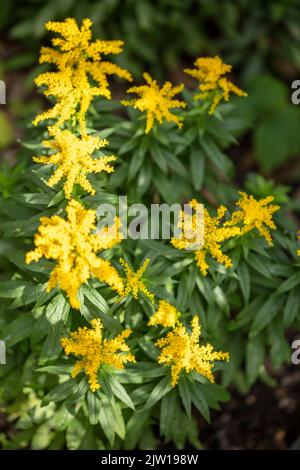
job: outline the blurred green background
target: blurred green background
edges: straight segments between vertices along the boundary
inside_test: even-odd
[[[291,104],[291,82],[300,78],[300,0],[220,0],[62,0],[0,0],[0,77],[7,83],[7,105],[0,105],[0,160],[18,163],[25,152],[30,153],[28,148],[18,153],[16,158],[17,139],[30,132],[26,128],[34,112],[45,104],[33,85],[33,78],[42,69],[38,64],[39,50],[42,44],[47,44],[49,38],[44,28],[44,23],[49,20],[61,20],[68,16],[78,18],[91,17],[96,38],[125,40],[124,52],[116,59],[119,64],[129,69],[139,82],[143,71],[147,70],[158,80],[170,79],[175,82],[185,81],[189,86],[193,83],[181,72],[184,67],[191,64],[197,56],[218,54],[227,62],[233,64],[234,81],[249,93],[248,99],[235,99],[236,108],[231,117],[242,122],[239,138],[240,146],[227,149],[236,164],[238,180],[243,180],[245,174],[254,171],[273,178],[276,182],[290,185],[298,199],[297,184],[300,179],[300,107]],[[0,191],[4,191],[9,169],[0,165]]]

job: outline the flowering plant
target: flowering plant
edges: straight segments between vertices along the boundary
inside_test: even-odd
[[[102,56],[121,53],[123,41],[92,41],[91,21],[86,19],[79,25],[71,18],[61,22],[48,22],[46,28],[55,34],[51,48],[42,48],[40,62],[50,64],[56,69],[41,74],[36,80],[46,96],[54,100],[54,106],[36,117],[33,124],[43,126],[44,136],[31,165],[23,171],[22,179],[0,203],[2,241],[6,242],[6,279],[0,282],[1,311],[0,333],[7,346],[7,365],[0,370],[0,397],[19,431],[7,447],[30,445],[33,449],[67,447],[72,449],[156,447],[158,437],[153,425],[159,422],[160,438],[182,448],[188,443],[196,447],[202,446],[197,426],[197,411],[209,422],[211,409],[218,409],[221,402],[229,400],[229,385],[245,391],[258,379],[272,382],[272,372],[289,359],[289,348],[283,333],[290,325],[299,328],[300,276],[295,226],[285,215],[289,203],[282,204],[278,189],[257,176],[248,180],[243,188],[237,188],[233,183],[234,164],[226,154],[226,145],[235,141],[235,127],[228,125],[231,109],[230,92],[242,97],[246,94],[224,76],[231,68],[218,57],[196,59],[196,68],[185,71],[199,81],[200,94],[169,82],[161,85],[148,74],[143,74],[146,84],[129,88],[128,92],[139,96],[130,100],[110,101],[109,79],[112,74],[131,82],[131,74]],[[121,219],[117,216],[106,228],[97,227],[97,209],[100,204],[117,204],[118,195],[126,194],[131,202],[173,204],[188,201],[191,210],[203,203],[203,239],[174,236],[168,240],[124,238]],[[197,232],[195,214],[185,218],[182,211],[177,226]],[[273,369],[266,369],[266,358]],[[18,397],[20,405],[12,406]]]

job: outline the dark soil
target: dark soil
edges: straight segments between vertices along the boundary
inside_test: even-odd
[[[201,421],[200,439],[206,449],[226,449],[231,450],[235,449],[252,450],[285,450],[294,446],[300,449],[300,442],[296,443],[297,439],[300,438],[300,366],[293,366],[282,371],[278,379],[278,387],[272,388],[262,383],[255,384],[250,392],[246,397],[233,391],[231,400],[227,404],[223,404],[221,412],[213,411],[211,418],[212,423],[209,427]]]

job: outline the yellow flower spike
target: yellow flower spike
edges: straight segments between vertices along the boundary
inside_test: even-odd
[[[121,263],[124,269],[125,273],[125,277],[123,280],[124,285],[124,289],[120,296],[123,298],[127,296],[131,293],[134,298],[138,300],[138,293],[141,292],[149,298],[154,303],[154,294],[149,291],[145,286],[142,280],[142,276],[146,269],[150,261],[149,259],[146,259],[142,265],[135,273],[130,266],[122,259],[120,259],[120,263]]]
[[[201,330],[198,317],[194,316],[191,322],[191,326],[192,330],[190,335],[185,327],[181,323],[177,326],[163,338],[159,339],[156,344],[161,350],[160,354],[158,358],[158,363],[171,367],[171,383],[174,388],[178,382],[182,371],[184,370],[188,373],[194,371],[204,376],[212,383],[214,383],[214,377],[212,371],[215,360],[224,361],[229,361],[229,354],[226,352],[220,352],[214,351],[213,346],[209,343],[204,346],[199,346],[199,339],[201,334]]]
[[[95,192],[92,186],[86,175],[92,173],[98,173],[102,171],[109,173],[113,172],[113,167],[108,164],[117,158],[114,156],[106,156],[99,158],[95,158],[92,156],[95,150],[103,148],[108,144],[108,140],[100,140],[98,137],[90,136],[77,137],[68,130],[62,130],[56,127],[50,127],[49,132],[53,139],[45,141],[42,144],[55,152],[51,155],[47,156],[37,156],[32,158],[34,162],[46,164],[53,164],[57,167],[48,182],[48,186],[54,187],[61,179],[65,180],[63,187],[67,199],[71,198],[74,184],[78,184],[86,191],[93,196]]]
[[[152,315],[148,323],[148,326],[160,325],[167,328],[174,328],[180,316],[180,314],[174,306],[164,300],[160,300],[157,311]]]
[[[201,248],[193,250],[197,264],[204,276],[206,276],[209,266],[206,260],[206,255],[209,254],[219,263],[228,268],[232,267],[232,262],[230,258],[222,252],[221,244],[233,237],[240,235],[241,229],[235,226],[226,226],[226,223],[223,224],[222,220],[227,210],[225,206],[220,206],[217,211],[217,216],[213,217],[209,214],[208,210],[204,209],[204,231],[203,244]],[[184,234],[179,238],[172,238],[171,242],[173,246],[179,249],[191,249],[195,240],[185,239]],[[178,228],[184,228],[184,221],[182,218],[178,224]],[[190,206],[194,206],[198,203],[194,200],[189,202]],[[198,239],[197,234],[195,234],[196,239]],[[193,215],[192,218],[197,216]]]
[[[195,96],[195,99],[201,99],[212,98],[212,104],[208,113],[212,114],[221,100],[229,101],[230,93],[233,93],[239,96],[248,96],[245,92],[240,89],[227,79],[224,75],[231,72],[232,66],[224,63],[218,55],[214,57],[198,57],[194,63],[195,67],[194,69],[185,69],[184,72],[189,75],[195,78],[200,82],[199,87],[201,93]]]
[[[299,241],[300,239],[300,231],[299,230],[297,237]],[[297,256],[300,256],[300,249],[298,249],[297,252]]]
[[[67,215],[65,219],[57,215],[50,217],[44,217],[40,218],[41,223],[34,238],[35,249],[27,253],[26,260],[28,264],[43,258],[55,260],[56,265],[51,273],[47,288],[48,292],[57,286],[66,293],[73,308],[80,309],[80,303],[77,295],[79,287],[86,282],[92,276],[107,284],[120,294],[124,288],[123,282],[117,271],[110,262],[97,256],[98,252],[118,244],[123,238],[120,228],[120,222],[117,217],[115,222],[111,227],[95,232],[96,226],[96,211],[86,209],[77,201],[71,199],[66,209]]]
[[[92,42],[91,19],[84,19],[80,28],[74,18],[68,18],[62,22],[48,22],[45,26],[47,30],[58,34],[62,37],[56,37],[52,39],[52,47],[45,47],[41,48],[40,63],[54,64],[58,71],[42,73],[37,78],[35,83],[39,86],[46,86],[45,95],[54,97],[57,102],[53,108],[41,114],[33,121],[35,125],[46,119],[58,119],[56,125],[60,126],[69,119],[73,117],[77,117],[83,136],[86,132],[85,123],[85,115],[94,97],[100,95],[110,100],[111,94],[109,89],[108,76],[115,75],[132,82],[131,74],[126,70],[102,58],[108,54],[118,54],[122,51],[123,41],[109,41],[97,40]]]
[[[260,200],[256,200],[252,195],[248,195],[244,192],[239,192],[241,197],[236,204],[240,209],[234,212],[233,213],[230,221],[228,221],[225,225],[229,227],[242,223],[241,234],[247,233],[256,228],[261,236],[265,238],[267,242],[271,247],[272,241],[269,229],[275,229],[277,228],[272,218],[273,214],[281,208],[277,205],[269,204],[274,200],[273,196],[269,196]]]
[[[146,112],[147,118],[145,133],[149,133],[153,126],[156,119],[161,124],[164,118],[169,122],[174,122],[180,127],[182,127],[182,118],[171,113],[170,110],[174,108],[186,108],[186,103],[182,101],[172,98],[183,90],[184,86],[183,84],[173,87],[170,82],[165,82],[163,86],[160,88],[156,81],[152,79],[148,73],[144,73],[143,76],[147,84],[140,86],[135,86],[128,89],[126,93],[134,93],[140,96],[140,98],[122,101],[121,103],[126,106],[132,106],[142,112]]]
[[[87,375],[91,391],[94,392],[100,388],[98,381],[98,373],[101,365],[105,364],[110,365],[119,369],[124,369],[127,362],[135,362],[135,358],[130,352],[129,346],[125,342],[131,333],[130,329],[125,330],[114,338],[109,340],[103,338],[103,327],[102,322],[98,319],[92,319],[91,324],[92,328],[81,327],[76,331],[70,333],[70,338],[62,338],[61,343],[66,355],[72,354],[76,357],[83,357],[76,362],[71,373],[72,378],[76,378],[78,374],[82,371]]]

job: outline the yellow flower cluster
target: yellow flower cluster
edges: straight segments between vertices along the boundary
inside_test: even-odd
[[[180,316],[180,314],[174,306],[164,300],[160,300],[157,311],[152,315],[148,323],[148,326],[160,325],[167,328],[174,328]]]
[[[270,235],[269,229],[277,229],[272,217],[273,213],[279,210],[279,206],[270,204],[273,200],[272,196],[257,200],[251,195],[240,192],[241,197],[236,204],[241,209],[234,212],[229,220],[224,222],[222,221],[227,211],[227,207],[221,206],[217,209],[217,214],[214,218],[209,214],[208,210],[204,208],[204,240],[201,249],[194,248],[195,258],[198,266],[205,277],[209,266],[206,259],[207,255],[211,255],[217,262],[228,268],[232,267],[232,261],[227,255],[222,252],[221,244],[225,242],[230,238],[245,234],[254,229],[258,230],[259,234],[265,238],[269,245],[273,244]],[[179,249],[192,249],[196,239],[197,241],[201,240],[202,232],[198,237],[195,233],[195,239],[185,238],[185,223],[187,224],[188,232],[195,229],[196,223],[194,219],[198,216],[194,213],[191,217],[192,221],[185,217],[182,211],[181,218],[178,223],[178,227],[183,229],[180,237],[171,239],[172,245]],[[190,206],[196,208],[198,203],[192,199]]]
[[[257,201],[254,197],[243,192],[239,192],[241,197],[236,204],[236,205],[241,208],[233,213],[230,221],[225,224],[227,226],[232,226],[241,223],[241,234],[246,233],[256,228],[260,234],[260,235],[264,237],[269,245],[272,246],[272,241],[269,229],[276,229],[276,225],[272,219],[272,215],[279,210],[280,206],[270,204],[274,199],[272,195]]]
[[[213,384],[214,378],[212,371],[215,360],[224,361],[229,361],[229,354],[226,352],[220,352],[214,351],[213,346],[210,344],[203,346],[199,346],[199,341],[201,330],[198,317],[194,316],[191,322],[191,326],[192,330],[190,335],[185,327],[181,323],[177,326],[163,338],[159,339],[156,344],[161,350],[158,360],[159,363],[167,366],[171,366],[171,383],[173,387],[177,384],[180,377],[181,371],[185,370],[187,373],[194,371],[204,376]]]
[[[172,98],[183,90],[184,86],[183,84],[173,87],[170,82],[165,82],[163,86],[160,88],[156,81],[152,79],[148,73],[144,73],[143,76],[147,84],[140,86],[134,86],[127,90],[127,93],[134,93],[140,96],[140,98],[121,102],[126,106],[132,106],[142,112],[146,112],[147,118],[145,133],[149,133],[153,126],[156,119],[161,124],[164,118],[169,122],[175,122],[180,128],[182,125],[182,118],[171,113],[169,109],[178,108],[185,108],[186,103],[177,99]]]
[[[146,269],[148,265],[150,260],[147,258],[137,272],[134,272],[130,266],[122,259],[120,259],[120,263],[121,263],[124,269],[125,273],[125,277],[123,280],[124,288],[120,295],[122,298],[132,294],[134,299],[138,299],[139,292],[141,292],[146,296],[154,303],[154,295],[147,289],[142,280],[142,276]]]
[[[92,328],[80,327],[77,331],[69,333],[71,338],[61,338],[61,344],[67,356],[71,354],[82,358],[75,363],[71,375],[74,379],[83,370],[87,376],[90,387],[93,393],[101,387],[98,381],[98,372],[102,364],[110,365],[119,369],[123,369],[126,363],[136,361],[125,341],[131,333],[130,329],[125,330],[114,338],[109,340],[103,338],[103,325],[99,319],[93,319],[91,322]]]
[[[202,247],[204,242],[204,209],[202,212],[202,205],[198,203],[194,198],[188,204],[190,211],[181,211],[179,215],[179,220],[177,224],[177,228],[180,229],[180,235],[177,237],[171,240],[172,244],[177,248],[182,249],[187,249],[192,250],[198,247]]]
[[[121,241],[123,236],[120,230],[120,220],[116,218],[115,223],[111,226],[95,233],[96,225],[96,210],[87,210],[77,201],[71,200],[66,209],[67,217],[65,219],[57,215],[41,218],[41,223],[34,239],[35,249],[26,254],[26,264],[43,258],[55,260],[56,265],[50,276],[47,288],[48,292],[58,286],[67,294],[72,307],[77,309],[81,306],[77,295],[79,287],[83,284],[92,276],[107,284],[121,295],[123,291],[123,282],[117,271],[110,262],[96,256],[99,251],[110,248]]]
[[[55,152],[48,156],[38,156],[33,158],[34,162],[46,164],[52,164],[57,167],[54,173],[48,181],[48,185],[51,187],[55,186],[61,179],[65,180],[63,187],[67,199],[71,198],[73,188],[74,184],[78,184],[85,190],[93,196],[95,192],[92,186],[86,175],[90,173],[98,173],[102,171],[110,173],[114,170],[108,163],[115,160],[116,156],[105,156],[101,158],[93,158],[92,156],[95,150],[105,147],[109,143],[105,140],[101,140],[97,137],[91,136],[76,137],[73,133],[66,129],[62,130],[56,127],[50,127],[49,132],[53,139],[45,141],[42,144]]]
[[[230,258],[221,251],[221,243],[223,243],[230,238],[240,234],[240,229],[237,227],[225,227],[222,221],[227,210],[224,206],[219,206],[216,217],[211,217],[207,209],[204,209],[204,239],[202,249],[195,249],[195,257],[198,265],[204,277],[207,274],[208,264],[205,257],[209,254],[218,262],[228,267],[232,267],[232,262]],[[174,247],[181,249],[185,249],[190,248],[191,240],[184,237],[184,232],[182,232],[182,236],[179,238],[172,238],[171,242]],[[193,208],[198,203],[194,200],[189,203]],[[178,224],[180,228],[184,224],[184,220],[181,219]],[[194,214],[192,218],[197,217]]]
[[[229,102],[230,93],[234,93],[239,96],[248,96],[245,92],[240,89],[225,77],[227,73],[231,72],[232,66],[224,63],[219,56],[213,57],[198,57],[194,63],[195,67],[194,69],[185,69],[184,72],[195,78],[200,82],[199,87],[201,93],[195,96],[195,99],[201,99],[212,98],[212,104],[208,113],[212,114],[222,99]]]
[[[78,119],[82,134],[86,134],[85,123],[85,115],[92,101],[95,96],[103,96],[109,99],[111,95],[107,77],[111,75],[116,75],[127,80],[132,81],[131,73],[114,64],[102,58],[108,54],[118,54],[122,51],[123,41],[109,41],[97,40],[93,42],[91,28],[93,22],[89,19],[84,19],[80,28],[74,18],[68,18],[62,22],[49,22],[45,24],[46,29],[60,35],[52,39],[52,47],[43,47],[41,50],[40,63],[50,63],[56,65],[57,71],[42,73],[37,78],[35,83],[39,86],[46,86],[45,95],[54,97],[57,102],[53,108],[39,115],[34,121],[35,125],[44,120],[58,118],[56,125],[60,126],[71,118]]]

